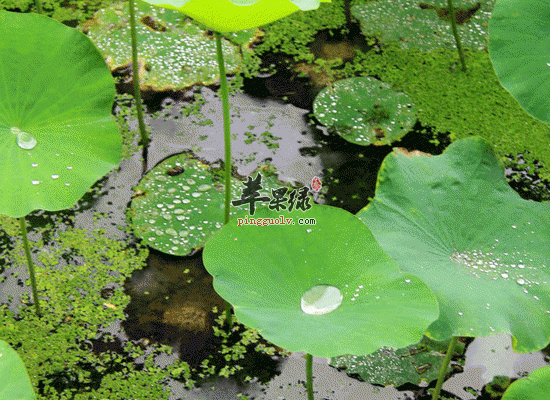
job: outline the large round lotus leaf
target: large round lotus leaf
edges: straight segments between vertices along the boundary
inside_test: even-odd
[[[422,51],[428,51],[444,47],[456,48],[456,42],[452,32],[447,0],[428,0],[424,1],[412,0],[394,0],[392,1],[370,1],[363,4],[356,5],[351,8],[352,14],[359,20],[363,34],[367,36],[377,36],[382,42],[397,41],[403,49],[417,48]],[[481,50],[487,48],[487,31],[488,23],[495,0],[453,0],[458,30],[463,47]]]
[[[2,191],[0,198],[0,213],[13,217],[21,217],[36,209],[54,211],[71,207],[90,187],[95,181],[118,165],[121,157],[121,137],[116,123],[110,114],[115,95],[115,86],[108,68],[100,54],[89,39],[78,31],[41,15],[16,13],[0,11],[0,187]]]
[[[548,394],[550,391],[550,366],[539,368],[531,372],[528,377],[517,380],[511,384],[503,395],[502,400],[539,400],[548,398]]]
[[[347,374],[355,374],[360,376],[362,380],[376,385],[385,386],[391,385],[398,387],[408,383],[420,385],[422,381],[429,382],[437,379],[445,357],[441,352],[445,352],[449,344],[448,340],[444,349],[439,349],[444,342],[434,342],[424,336],[420,343],[398,349],[390,348],[382,348],[370,355],[347,355],[331,358],[330,365],[339,369],[344,369]],[[458,343],[453,352],[463,354],[464,344]],[[453,366],[447,365],[447,373],[451,370]]]
[[[149,3],[170,9],[177,10],[191,17],[215,31],[226,32],[238,31],[261,26],[277,20],[300,10],[311,10],[319,7],[320,2],[330,2],[330,0],[150,0]]]
[[[550,2],[543,0],[499,0],[495,6],[489,29],[489,54],[499,80],[503,87],[511,93],[521,106],[530,114],[543,122],[550,123],[550,60],[548,56],[550,52],[550,27],[548,23],[550,16]]]
[[[452,336],[486,336],[496,333],[507,333],[513,335],[513,348],[519,352],[532,352],[545,347],[550,339],[550,278],[547,264],[550,259],[550,204],[523,200],[506,182],[503,167],[486,141],[476,137],[456,141],[441,155],[436,157],[405,155],[394,152],[386,157],[379,172],[375,198],[369,205],[357,214],[371,230],[383,249],[398,263],[402,270],[415,275],[425,281],[436,294],[441,308],[441,317],[429,327],[427,334],[438,341]]]
[[[0,399],[27,400],[34,400],[35,396],[28,374],[22,361],[15,350],[12,349],[8,343],[0,340]]]
[[[313,109],[315,116],[323,125],[331,127],[347,141],[361,145],[388,145],[402,138],[412,127],[416,121],[416,115],[417,111],[411,100],[407,95],[393,91],[390,85],[371,77],[359,77],[346,79],[338,81],[332,86],[324,89],[318,94],[314,102]]]
[[[223,171],[214,169],[187,154],[179,154],[164,161],[158,165],[143,178],[135,189],[136,193],[128,213],[136,235],[144,240],[149,246],[166,253],[181,256],[189,254],[192,250],[203,247],[212,234],[222,227],[224,219],[224,194]],[[261,184],[263,189],[259,191],[262,196],[271,197],[271,191],[284,185],[268,173],[266,168],[261,168],[252,174],[255,179],[258,173],[262,175]],[[245,186],[240,180],[232,178],[232,200],[239,200]],[[250,214],[249,204],[241,206],[231,206],[231,218]],[[258,202],[256,207],[266,203]]]
[[[158,90],[178,90],[197,84],[213,84],[220,78],[216,55],[216,45],[215,40],[177,11],[156,8],[137,0],[136,19],[136,28],[138,48],[139,72],[142,87]],[[111,69],[116,69],[131,63],[131,44],[128,2],[113,5],[96,13],[94,19],[85,25],[89,36],[103,54]],[[228,73],[235,72],[242,64],[239,48],[223,40],[222,45],[225,65]]]
[[[270,226],[245,225],[238,226],[237,221],[232,221],[214,235],[206,245],[203,255],[204,265],[214,278],[213,286],[219,295],[233,305],[237,318],[244,324],[259,330],[267,340],[290,351],[305,351],[315,356],[328,357],[343,354],[368,354],[384,346],[399,347],[418,342],[427,326],[438,317],[438,307],[433,294],[422,281],[412,275],[401,273],[397,266],[379,246],[370,232],[355,216],[341,209],[315,205],[306,211],[276,212],[264,207],[258,210],[255,217],[272,219]],[[299,218],[313,219],[316,225],[301,225]],[[285,225],[272,223],[283,218]]]

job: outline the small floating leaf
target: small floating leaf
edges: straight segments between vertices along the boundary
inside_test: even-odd
[[[443,47],[456,48],[456,43],[451,29],[447,0],[428,0],[424,2],[416,0],[395,0],[391,1],[371,1],[351,7],[352,14],[360,21],[362,33],[366,36],[377,36],[385,43],[392,41],[398,42],[403,49],[417,48],[422,51],[428,51]],[[453,0],[462,46],[466,48],[483,49],[487,48],[487,28],[493,5],[496,0],[481,0],[477,2],[466,0]]]
[[[337,81],[332,88],[327,87],[320,92],[315,99],[313,108],[316,118],[324,125],[335,129],[338,134],[348,141],[360,145],[388,145],[402,138],[412,127],[416,121],[416,109],[411,100],[406,94],[393,91],[389,85],[371,77],[359,77]]]
[[[140,62],[140,78],[143,88],[153,88],[157,90],[179,90],[199,83],[212,84],[219,79],[215,40],[207,36],[203,30],[177,11],[156,8],[145,2],[137,1],[136,16],[136,26],[138,46],[138,58]],[[121,68],[131,63],[131,48],[128,3],[119,3],[97,12],[92,20],[85,24],[84,28],[92,40],[105,57],[111,69]],[[225,64],[228,73],[236,71],[242,64],[239,48],[223,40],[223,48]]]
[[[136,235],[146,241],[148,245],[163,252],[175,255],[187,255],[194,249],[201,248],[214,232],[221,228],[224,218],[224,185],[218,171],[187,154],[181,154],[169,158],[158,165],[144,177],[135,189],[139,196],[134,197],[128,213]],[[271,190],[285,186],[274,177],[263,173],[264,169],[260,168],[252,174],[255,178],[257,173],[262,174],[261,184],[263,188],[260,192],[262,196],[271,197]],[[240,199],[244,185],[237,178],[232,178],[232,200]],[[238,207],[231,206],[231,218],[248,215],[250,211],[246,206]],[[260,202],[256,203],[256,207],[269,204]],[[178,175],[172,172],[178,170]]]
[[[382,348],[370,355],[347,355],[331,358],[330,365],[339,369],[344,369],[347,374],[357,374],[365,381],[377,385],[386,386],[391,385],[398,387],[408,383],[420,385],[422,381],[429,383],[437,378],[445,356],[436,346],[445,342],[434,342],[425,336],[420,343],[402,348]],[[461,347],[459,354],[463,352],[465,346],[459,343],[456,348]],[[443,351],[448,348],[448,340]],[[448,371],[452,369],[450,365]]]
[[[507,333],[513,335],[513,347],[516,352],[533,352],[544,348],[550,340],[550,270],[547,264],[550,259],[550,204],[523,200],[508,184],[504,176],[504,168],[487,142],[478,136],[453,142],[442,155],[433,157],[401,154],[395,151],[386,157],[380,169],[375,197],[371,203],[357,214],[369,227],[382,247],[399,265],[403,271],[416,275],[428,284],[437,295],[441,309],[441,317],[428,328],[427,335],[437,340],[443,340],[453,336],[486,336],[496,333]]]

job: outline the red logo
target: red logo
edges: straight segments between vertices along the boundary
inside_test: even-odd
[[[316,176],[312,179],[312,182],[311,186],[314,191],[319,192],[322,186],[321,180]]]

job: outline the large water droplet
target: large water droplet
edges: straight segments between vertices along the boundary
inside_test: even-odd
[[[304,313],[312,315],[321,315],[329,313],[338,308],[342,302],[343,296],[339,289],[333,286],[327,285],[316,285],[304,293],[301,299],[301,308]]]
[[[30,134],[26,132],[20,130],[17,134],[17,142],[18,146],[24,149],[32,149],[36,146],[37,142],[35,138]],[[12,133],[13,131],[14,127],[13,129],[12,127]]]

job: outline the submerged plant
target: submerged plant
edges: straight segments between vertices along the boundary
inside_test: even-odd
[[[0,11],[0,93],[0,135],[2,139],[2,159],[0,163],[1,186],[4,192],[0,199],[0,213],[19,219],[30,273],[35,307],[40,315],[34,270],[28,245],[24,216],[37,209],[53,211],[69,208],[83,195],[96,180],[118,165],[121,155],[121,138],[117,125],[110,114],[115,94],[113,79],[101,55],[85,35],[50,19],[36,14],[23,14]]]

